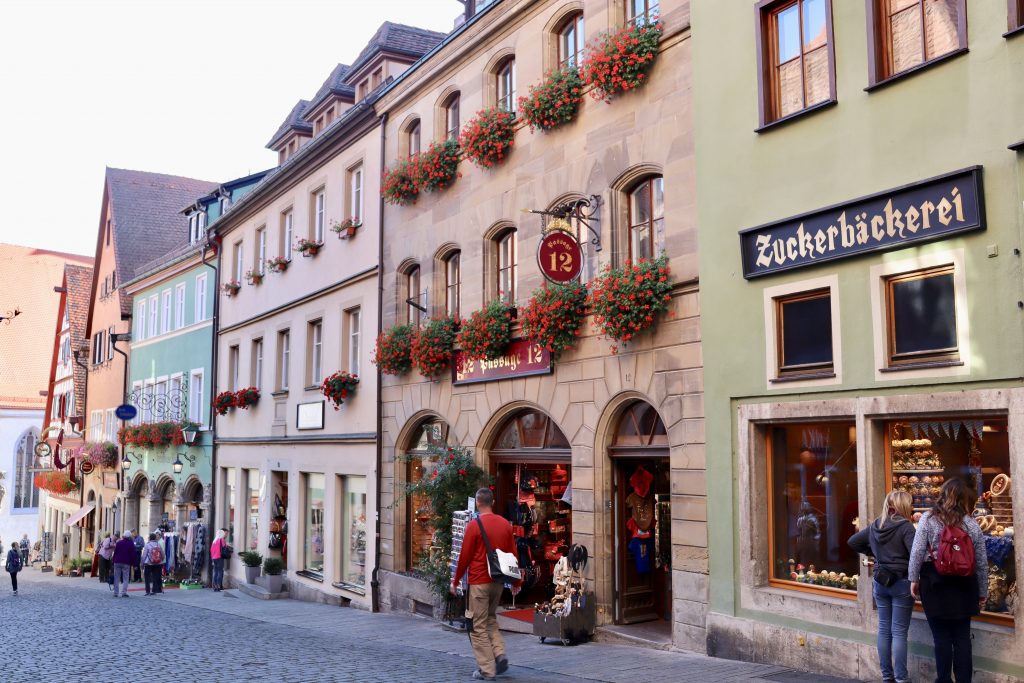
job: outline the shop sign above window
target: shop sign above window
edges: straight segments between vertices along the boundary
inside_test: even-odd
[[[551,353],[543,347],[531,341],[522,339],[515,339],[510,342],[504,355],[494,360],[466,358],[462,351],[455,351],[452,365],[453,381],[455,385],[468,384],[552,373]]]
[[[743,276],[747,279],[874,251],[888,250],[964,232],[985,229],[985,223],[981,166],[976,166],[768,224],[740,231]]]

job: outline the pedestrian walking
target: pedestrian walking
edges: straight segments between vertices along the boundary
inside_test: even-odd
[[[136,529],[132,529],[130,533],[136,550],[136,559],[132,571],[134,581],[142,581],[142,551],[146,542],[144,538],[138,533]]]
[[[912,595],[921,599],[933,637],[937,674],[937,683],[970,683],[973,672],[971,636],[971,617],[979,613],[988,596],[988,564],[984,537],[979,526],[971,514],[978,496],[962,478],[953,477],[944,483],[932,509],[926,512],[920,519],[913,544],[908,568]]]
[[[126,534],[115,543],[113,555],[114,579],[113,585],[115,597],[128,597],[128,587],[131,567],[134,562],[135,554],[134,541]]]
[[[883,683],[909,683],[910,679],[907,667],[908,633],[914,602],[910,592],[909,561],[915,535],[912,519],[912,496],[907,492],[893,490],[887,495],[883,503],[881,515],[868,526],[855,534],[848,541],[848,545],[857,552],[875,558],[872,586],[872,591],[878,615],[877,649]]]
[[[144,571],[145,595],[152,595],[162,593],[162,570],[164,562],[163,549],[158,541],[156,533],[150,533],[148,539],[142,550],[142,560]]]
[[[497,626],[496,612],[503,590],[503,581],[492,581],[488,567],[487,548],[515,554],[515,545],[511,524],[505,519],[493,513],[494,493],[488,488],[480,488],[475,495],[476,504],[479,514],[477,521],[467,524],[455,574],[449,588],[451,595],[457,595],[457,587],[468,570],[469,585],[468,606],[472,621],[469,637],[478,667],[471,678],[481,680],[495,680],[495,676],[507,670],[509,665],[503,639]],[[515,581],[511,588],[513,595],[518,594],[522,581]]]
[[[211,545],[210,556],[213,566],[213,574],[212,585],[214,592],[220,592],[223,588],[223,581],[225,560],[230,556],[230,547],[226,542],[227,529],[222,528],[217,531],[216,537]]]
[[[112,562],[115,540],[109,532],[101,542],[97,554],[99,558],[98,566],[99,580],[104,583],[108,582],[109,577],[112,570]]]
[[[17,596],[18,590],[18,584],[17,577],[22,568],[20,549],[16,543],[12,543],[7,555],[5,566],[5,570],[9,573],[11,579],[13,594]]]
[[[29,562],[29,551],[31,544],[27,533],[22,535],[23,536],[20,542],[20,550],[22,561],[22,566],[28,566]]]

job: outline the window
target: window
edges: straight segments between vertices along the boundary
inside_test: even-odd
[[[183,283],[177,285],[175,289],[175,302],[174,329],[180,329],[185,326],[185,305],[186,285]]]
[[[293,224],[293,214],[291,208],[281,213],[281,238],[282,242],[280,246],[280,254],[287,260],[291,260],[292,256]]]
[[[188,416],[190,420],[198,424],[202,425],[206,424],[204,417],[204,372],[201,370],[193,370],[190,375],[189,384],[189,393]]]
[[[143,401],[142,408],[143,422],[146,423],[154,421],[154,405],[155,389],[153,381],[151,380],[146,382],[143,388]],[[102,415],[99,417],[102,419]]]
[[[369,91],[369,84],[368,80],[364,80],[359,84],[358,89],[358,100],[362,100],[365,99]]]
[[[304,570],[313,574],[317,578],[321,579],[324,565],[324,500],[325,478],[323,474],[310,473],[305,475],[305,518],[303,544]]]
[[[325,191],[321,189],[313,193],[312,210],[312,217],[313,221],[311,233],[313,241],[318,242],[323,242],[324,238],[325,214]]]
[[[240,352],[238,345],[233,345],[229,347],[228,369],[228,389],[232,391],[236,391],[240,388],[239,383],[239,374]]]
[[[875,84],[967,47],[966,0],[873,0],[869,5],[869,35],[872,52],[869,57],[871,83]]]
[[[360,367],[360,346],[361,324],[361,310],[357,307],[346,312],[345,317],[347,348],[347,364],[348,372],[355,375],[359,375]]]
[[[199,241],[198,218],[198,213],[193,213],[188,216],[189,226],[189,243],[195,243]]]
[[[228,530],[227,541],[230,545],[234,543],[234,534],[236,515],[236,498],[235,494],[236,478],[236,468],[222,468],[223,474],[225,497],[225,501],[223,526]]]
[[[219,210],[219,215],[222,216],[229,210],[231,203],[231,199],[229,195],[223,195],[218,198]],[[206,215],[204,211],[203,218],[204,226],[205,228],[205,217]]]
[[[157,295],[154,295],[149,298],[149,314],[148,337],[155,337],[158,333],[158,326],[159,304]]]
[[[31,428],[22,435],[17,444],[15,459],[15,473],[13,509],[28,509],[37,508],[39,504],[39,492],[34,483],[34,473],[32,472],[35,446],[39,439],[39,433],[35,428]]]
[[[461,298],[461,251],[455,251],[448,256],[445,260],[445,313],[450,316],[459,317]]]
[[[856,592],[859,569],[858,555],[846,544],[854,520],[858,518],[858,496],[856,438],[854,421],[775,425],[767,428],[770,582],[793,586],[805,586],[824,591],[844,590]],[[821,578],[825,572],[846,575],[844,579]]]
[[[1008,29],[1010,33],[1018,30],[1024,28],[1024,0],[1008,0]]]
[[[263,355],[263,340],[260,338],[253,340],[252,345],[251,359],[252,365],[252,385],[258,389],[262,389]]]
[[[290,334],[289,330],[283,330],[278,333],[278,367],[277,371],[278,377],[278,389],[282,391],[287,391],[289,387],[289,379],[288,375],[289,371],[290,345]]]
[[[244,276],[244,251],[242,241],[234,242],[233,248],[234,266],[234,274],[233,279],[241,284]]]
[[[177,421],[185,419],[186,415],[183,409],[182,382],[182,377],[179,373],[170,378],[168,385],[168,398],[169,414],[170,418]]]
[[[140,424],[142,421],[142,412],[140,408],[142,402],[143,390],[143,384],[140,380],[132,383],[132,392],[130,400],[130,403],[136,407],[137,409],[136,417],[130,422],[133,424]]]
[[[460,92],[455,92],[448,97],[443,106],[445,127],[444,132],[445,139],[452,140],[458,140],[460,129]]]
[[[105,361],[105,351],[106,347],[105,342],[105,332],[101,330],[93,336],[92,360],[93,364],[99,364]]]
[[[634,23],[638,25],[655,21],[659,15],[659,0],[625,0],[625,14],[627,23]]]
[[[194,322],[198,323],[206,319],[207,297],[207,274],[203,274],[197,275],[194,306]]]
[[[139,301],[136,307],[135,332],[135,338],[138,342],[144,340],[146,337],[145,333],[146,329],[146,303],[144,298]]]
[[[778,376],[818,373],[831,373],[833,369],[831,294],[829,288],[775,299]]]
[[[894,366],[927,362],[957,362],[959,358],[953,266],[949,265],[892,276],[886,279],[886,308],[887,312],[889,365]]]
[[[496,105],[510,112],[515,112],[517,103],[516,92],[516,65],[514,57],[510,57],[501,63],[496,72]]]
[[[421,152],[421,126],[419,121],[417,120],[409,126],[407,134],[407,157],[415,157]]]
[[[431,452],[431,448],[442,448],[447,444],[448,428],[446,424],[438,420],[424,422],[415,432],[403,458],[407,462],[406,479],[407,484],[416,484],[431,473],[436,466],[437,458]],[[406,496],[406,548],[405,569],[413,571],[420,558],[429,553],[434,529],[431,524],[431,514],[430,499],[421,493]]]
[[[343,478],[343,494],[340,524],[341,532],[341,583],[356,588],[361,591],[365,589],[366,583],[367,518],[366,501],[367,486],[365,477],[350,476]]]
[[[350,217],[361,223],[363,215],[363,168],[361,163],[351,169],[348,174],[349,176],[348,213]]]
[[[644,180],[629,193],[629,231],[628,235],[630,260],[648,259],[654,258],[663,240],[664,209],[663,178],[659,176],[654,176]]]
[[[110,325],[107,329],[106,339],[105,360],[111,360],[114,356],[115,343],[113,338],[114,332],[114,327]]]
[[[170,289],[162,291],[162,309],[161,332],[165,334],[171,331],[171,315],[172,293]]]
[[[558,62],[560,67],[572,67],[577,66],[581,63],[585,44],[584,19],[584,13],[580,12],[570,16],[562,25],[558,33]]]
[[[405,279],[406,289],[405,294],[406,322],[418,327],[421,321],[420,296],[421,271],[419,265],[414,265],[406,273]]]
[[[251,550],[258,550],[259,536],[258,532],[259,524],[259,507],[260,473],[258,469],[249,469],[245,470],[246,474],[248,494],[248,506],[247,513],[248,517],[247,540],[247,547]]]
[[[308,323],[307,334],[308,343],[307,352],[308,363],[307,378],[307,386],[319,385],[323,381],[322,368],[322,349],[323,345],[322,332],[322,320],[318,320]]]
[[[517,297],[517,280],[518,260],[517,237],[515,228],[505,232],[497,241],[497,293],[506,303],[514,304]]]
[[[759,91],[761,98],[761,126],[771,123],[835,98],[834,76],[834,58],[831,39],[831,4],[829,0],[787,0],[783,2],[762,3],[758,8],[761,52],[758,58],[760,72]]]
[[[262,226],[256,230],[257,239],[256,262],[253,271],[261,275],[265,275],[266,262],[267,258],[266,246],[267,242],[266,226]]]

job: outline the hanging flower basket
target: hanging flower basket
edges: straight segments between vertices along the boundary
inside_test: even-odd
[[[560,284],[547,283],[535,292],[521,315],[523,335],[556,355],[574,346],[581,333],[586,314],[587,289],[580,283]]]
[[[78,484],[65,473],[61,471],[49,471],[36,474],[33,481],[36,487],[52,493],[63,494],[69,493],[78,489]]]
[[[311,257],[316,256],[324,244],[322,241],[318,242],[304,238],[299,238],[294,248],[301,253],[305,257]]]
[[[394,168],[388,169],[384,172],[381,183],[381,193],[387,203],[394,205],[409,205],[414,203],[418,197],[419,190],[416,184],[417,165],[414,160],[400,160]]]
[[[411,342],[415,331],[411,325],[396,325],[380,333],[377,339],[372,362],[379,367],[382,373],[390,375],[400,375],[409,371],[411,367]]]
[[[528,97],[520,97],[518,104],[519,113],[532,129],[549,131],[569,122],[577,116],[583,97],[584,83],[576,66],[567,66],[549,73],[544,82],[536,86],[531,86]]]
[[[245,276],[248,281],[250,285],[257,286],[263,282],[264,274],[257,269],[251,269],[245,273]]]
[[[266,261],[266,266],[271,272],[282,273],[287,270],[290,261],[281,255],[267,260]]]
[[[362,220],[356,217],[350,217],[340,222],[334,222],[330,229],[337,234],[340,239],[348,239],[355,236],[357,229],[362,226]]]
[[[413,364],[422,375],[430,379],[435,379],[444,373],[450,366],[458,329],[458,321],[450,317],[433,318],[424,328],[417,331],[412,340],[411,349],[411,355]]]
[[[88,442],[77,448],[76,455],[82,462],[89,462],[95,466],[100,468],[104,467],[111,468],[116,467],[118,463],[118,450],[117,445],[111,442],[96,443]]]
[[[448,187],[459,177],[458,168],[460,157],[460,149],[457,141],[449,139],[439,143],[432,143],[426,152],[419,155],[415,162],[414,180],[418,190],[424,192],[442,191]]]
[[[241,284],[236,280],[231,280],[225,283],[224,283],[222,287],[225,294],[230,297],[237,295],[241,288]]]
[[[592,282],[592,288],[588,301],[594,315],[594,321],[601,333],[616,343],[627,343],[638,334],[654,324],[658,315],[667,311],[671,298],[672,283],[670,276],[667,256],[663,255],[655,260],[643,259],[636,263],[627,262],[620,268],[607,267],[601,275]],[[617,345],[612,345],[613,354],[617,351]]]
[[[120,429],[118,433],[118,442],[124,445],[129,445],[147,448],[153,448],[185,445],[182,429],[195,431],[199,430],[199,425],[191,421],[186,420],[181,422],[164,421],[130,426]],[[216,411],[216,398],[213,405]]]
[[[227,414],[230,409],[236,407],[236,396],[235,392],[225,391],[218,394],[214,399],[212,403],[212,407],[217,414],[222,416]]]
[[[657,57],[660,38],[663,32],[663,24],[659,22],[639,24],[630,24],[616,32],[602,34],[589,43],[580,71],[582,79],[585,83],[593,86],[592,97],[609,102],[615,96],[640,87],[646,82]]]
[[[325,378],[320,388],[321,393],[329,400],[334,403],[334,408],[336,411],[355,390],[359,382],[358,376],[345,371],[339,371]]]
[[[235,394],[235,407],[242,409],[248,409],[249,407],[257,404],[260,397],[260,391],[255,387],[249,387],[238,390]]]
[[[513,312],[514,308],[500,299],[495,299],[482,309],[474,312],[468,320],[463,323],[458,336],[458,344],[467,358],[476,359],[495,360],[503,355],[511,339]]]
[[[514,143],[514,130],[515,115],[503,108],[497,107],[479,112],[476,118],[469,122],[462,130],[459,142],[466,157],[479,167],[485,169],[490,168],[503,160],[510,152]]]

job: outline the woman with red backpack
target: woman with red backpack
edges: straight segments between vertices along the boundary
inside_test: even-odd
[[[944,483],[933,507],[921,517],[915,536],[908,568],[912,595],[921,600],[933,636],[938,683],[961,683],[969,683],[972,679],[971,617],[979,613],[987,598],[988,590],[988,565],[984,537],[979,526],[971,515],[977,496],[962,478],[951,478]]]

